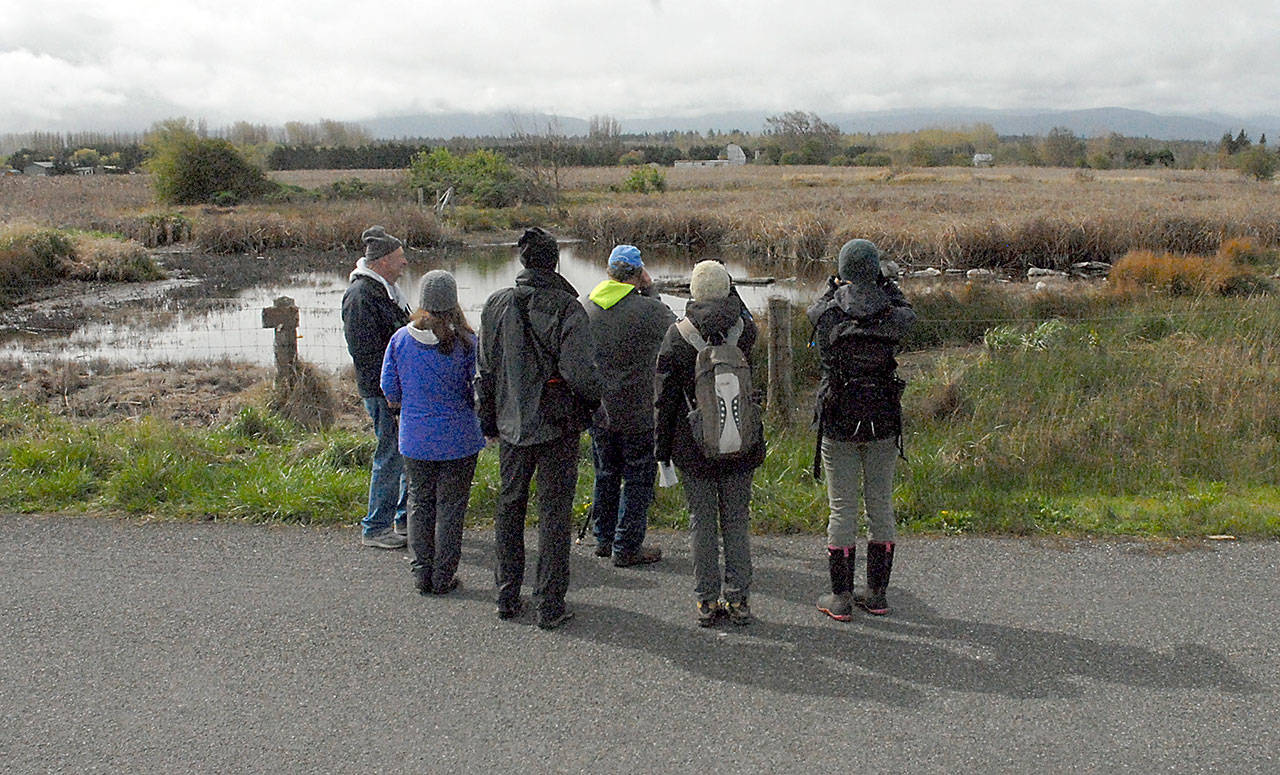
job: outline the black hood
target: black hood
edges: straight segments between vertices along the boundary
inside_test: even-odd
[[[730,296],[716,299],[692,300],[685,307],[685,317],[692,322],[704,339],[714,344],[722,339],[728,331],[740,318],[741,303],[735,297]]]
[[[516,287],[523,286],[542,289],[549,288],[564,291],[576,299],[579,295],[575,288],[561,275],[550,269],[529,267],[522,270],[517,274],[515,281]]]

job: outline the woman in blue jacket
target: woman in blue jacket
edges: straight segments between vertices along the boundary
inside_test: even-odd
[[[404,458],[408,493],[408,543],[413,555],[411,568],[419,594],[446,594],[459,586],[455,575],[460,559],[463,524],[478,454],[485,444],[475,410],[473,379],[476,372],[476,337],[457,302],[456,282],[449,272],[434,269],[423,277],[419,306],[408,325],[396,331],[388,345],[382,365],[381,386],[391,407],[399,411],[399,449]]]

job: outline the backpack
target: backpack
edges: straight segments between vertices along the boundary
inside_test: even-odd
[[[753,398],[751,368],[736,344],[745,326],[740,318],[729,330],[721,344],[712,345],[707,343],[690,320],[683,318],[675,324],[680,334],[697,352],[694,371],[694,402],[685,397],[689,410],[688,419],[694,440],[704,457],[710,461],[732,460],[750,454],[762,440],[763,434],[760,411]]]

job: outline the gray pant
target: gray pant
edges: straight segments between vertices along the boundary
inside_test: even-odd
[[[749,507],[753,470],[724,475],[714,478],[702,478],[683,473],[684,489],[690,513],[692,550],[695,576],[695,593],[699,601],[714,601],[720,597],[722,586],[719,558],[722,539],[724,556],[723,597],[729,602],[743,602],[747,600],[752,574],[749,539]]]
[[[518,602],[525,569],[524,530],[531,482],[536,477],[538,500],[538,556],[534,593],[541,614],[549,619],[564,612],[570,574],[571,514],[576,487],[579,434],[573,433],[539,444],[519,447],[502,440],[499,450],[501,483],[495,520],[496,586],[499,607],[512,608]]]
[[[828,545],[838,547],[854,546],[860,529],[863,501],[869,525],[870,539],[874,541],[894,541],[896,536],[895,519],[892,501],[893,481],[898,451],[896,439],[890,438],[869,442],[843,442],[824,437],[821,444],[821,456],[826,478],[830,509],[828,529]]]
[[[404,457],[408,487],[408,543],[413,555],[411,570],[428,576],[436,588],[442,587],[454,577],[460,560],[464,521],[478,455],[468,457],[444,461],[425,461]]]

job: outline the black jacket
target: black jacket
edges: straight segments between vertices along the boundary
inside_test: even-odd
[[[383,396],[380,381],[383,359],[387,345],[394,333],[409,322],[409,314],[388,296],[386,289],[377,279],[364,275],[357,275],[344,294],[341,313],[345,340],[354,364],[358,391],[362,398]]]
[[[916,315],[896,284],[887,282],[835,284],[807,310],[807,315],[813,325],[821,359],[822,375],[815,415],[822,428],[822,435],[839,441],[867,441],[895,437],[901,433],[900,383],[895,374],[897,363],[894,355],[898,344],[914,322]]]
[[[655,457],[659,460],[670,460],[688,475],[705,478],[751,470],[763,463],[765,454],[764,440],[742,457],[725,461],[708,461],[702,453],[689,425],[687,397],[692,403],[694,391],[694,369],[697,352],[681,335],[676,325],[672,324],[667,330],[658,355],[655,389]],[[688,302],[685,315],[709,344],[721,342],[728,331],[739,319],[743,319],[744,329],[737,345],[749,359],[750,342],[754,342],[757,334],[754,323],[741,317],[741,301],[732,296],[723,299]]]
[[[540,407],[543,388],[553,367],[588,409],[594,409],[599,403],[601,390],[594,364],[594,346],[586,313],[577,299],[576,289],[552,270],[526,268],[517,275],[515,287],[501,289],[490,296],[482,309],[477,388],[477,410],[484,434],[522,447],[559,439],[567,430],[546,422]],[[528,327],[550,360],[546,363],[533,351],[534,343],[527,338],[522,308],[528,320]]]
[[[675,320],[674,314],[658,298],[646,295],[637,288],[605,308],[589,297],[584,303],[591,326],[596,349],[595,361],[602,386],[601,406],[592,421],[595,428],[619,434],[638,434],[652,430],[654,419],[653,404],[655,367],[658,351],[667,330]]]

